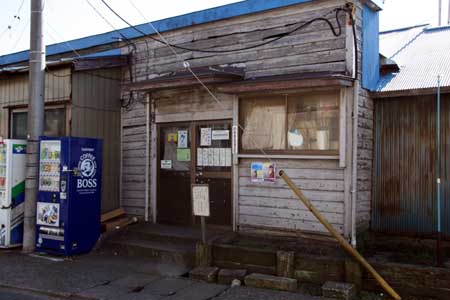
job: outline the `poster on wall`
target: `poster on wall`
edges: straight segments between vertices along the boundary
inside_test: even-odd
[[[37,205],[37,224],[39,225],[54,226],[58,227],[59,226],[60,214],[60,205],[57,203],[52,203],[38,202]]]
[[[188,148],[188,131],[186,130],[182,130],[178,131],[178,148]]]
[[[211,128],[201,128],[200,133],[200,146],[211,146]]]
[[[251,163],[251,181],[254,182],[274,182],[276,181],[275,170],[275,164],[273,163],[268,162],[264,163],[260,162],[255,162]]]

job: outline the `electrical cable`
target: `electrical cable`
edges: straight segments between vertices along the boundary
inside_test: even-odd
[[[130,23],[125,19],[110,6],[105,0],[100,0],[109,10],[130,27],[136,31],[144,36],[149,35],[149,38],[159,43],[164,44],[168,46],[182,50],[194,52],[215,53],[230,53],[257,48],[274,42],[297,31],[314,23],[318,21],[322,21],[326,23],[330,28],[335,36],[340,36],[342,32],[341,25],[339,19],[339,11],[347,11],[342,8],[338,8],[331,11],[336,11],[336,18],[338,25],[339,30],[337,32],[331,23],[328,19],[321,17],[315,18],[308,21],[292,30],[282,34],[274,35],[264,38],[264,39],[272,39],[269,41],[263,42],[256,45],[240,48],[229,50],[216,50],[198,49],[192,48],[171,44],[162,40],[155,38],[144,32],[135,26]],[[153,25],[152,27],[156,29]]]
[[[290,31],[279,35],[271,36],[278,40],[285,36],[290,34],[312,24],[314,22],[319,20],[324,21],[329,25],[332,31],[334,36],[339,36],[342,34],[342,30],[341,25],[339,19],[339,12],[342,11],[346,12],[350,17],[352,25],[353,31],[354,42],[355,52],[355,68],[356,70],[355,75],[357,78],[358,70],[357,58],[358,59],[356,32],[355,23],[351,9],[350,5],[346,5],[345,8],[338,8],[332,11],[336,11],[336,17],[338,24],[339,29],[340,30],[336,31],[329,20],[322,17],[313,19],[301,25]],[[182,59],[179,55],[174,48],[181,48],[168,43],[167,41],[152,23],[153,22],[148,22],[153,29],[157,34],[161,40],[155,39],[169,47],[174,54],[184,66],[192,75],[213,99],[224,109],[226,108],[222,103],[207,86],[195,73],[191,68],[188,62]],[[251,134],[252,142],[258,149],[268,161],[272,163],[272,159],[270,157],[262,147],[258,147],[254,140]],[[239,129],[244,131],[245,129],[238,121],[237,125]],[[103,3],[109,7],[104,0],[101,0]],[[273,40],[270,41],[263,44],[271,43]],[[182,50],[189,49],[184,47]],[[192,49],[188,51],[197,51]],[[133,1],[129,0],[130,4]],[[133,6],[137,9],[135,5]]]

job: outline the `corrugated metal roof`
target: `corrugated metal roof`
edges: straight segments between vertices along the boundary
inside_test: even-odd
[[[445,87],[450,86],[450,26],[431,28],[427,28],[423,26],[419,26],[401,30],[385,32],[380,34],[380,53],[396,62],[399,67],[399,72],[388,74],[381,77],[375,92],[386,92],[433,88],[437,87],[437,77],[440,76],[441,80],[441,86]]]

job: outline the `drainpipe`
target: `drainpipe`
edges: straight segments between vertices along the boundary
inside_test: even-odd
[[[354,83],[353,109],[353,138],[352,147],[353,145],[352,154],[352,167],[351,200],[351,245],[356,248],[356,214],[357,192],[357,169],[358,131],[358,113],[359,109],[358,105],[359,101],[359,91],[360,83],[358,79]]]
[[[147,93],[146,98],[146,136],[145,157],[145,222],[149,222],[149,163],[150,141],[150,95],[151,94]]]
[[[353,127],[352,134],[353,132],[352,145],[352,160],[351,167],[352,165],[351,184],[351,244],[354,249],[357,245],[356,234],[356,221],[357,185],[357,168],[358,146],[358,126],[359,96],[360,82],[358,78],[358,73],[359,65],[357,60],[359,55],[353,50],[353,76],[355,80],[354,83],[353,108]],[[354,39],[353,42],[356,43],[355,30],[353,26],[352,30]],[[357,7],[356,0],[352,1],[353,7]],[[353,19],[355,19],[355,15],[353,15]],[[354,49],[356,48],[355,43],[354,45]]]

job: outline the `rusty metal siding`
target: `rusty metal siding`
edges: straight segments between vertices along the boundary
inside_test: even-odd
[[[411,235],[429,235],[435,233],[437,220],[436,193],[436,164],[435,160],[436,144],[436,96],[417,96],[413,97],[394,98],[377,101],[375,108],[376,119],[375,142],[374,194],[372,206],[372,229],[379,232],[398,233]],[[442,208],[443,232],[446,236],[450,237],[450,166],[446,158],[450,158],[450,95],[444,95],[442,103],[442,160],[441,164],[443,185],[443,204]]]
[[[121,128],[120,113],[121,109],[120,102],[120,81],[109,79],[114,78],[120,79],[121,73],[121,69],[107,69],[85,72],[74,72],[72,76],[73,80],[72,106],[71,134],[75,136],[99,138],[103,138],[103,179],[102,202],[102,212],[107,212],[120,206],[120,154]]]

